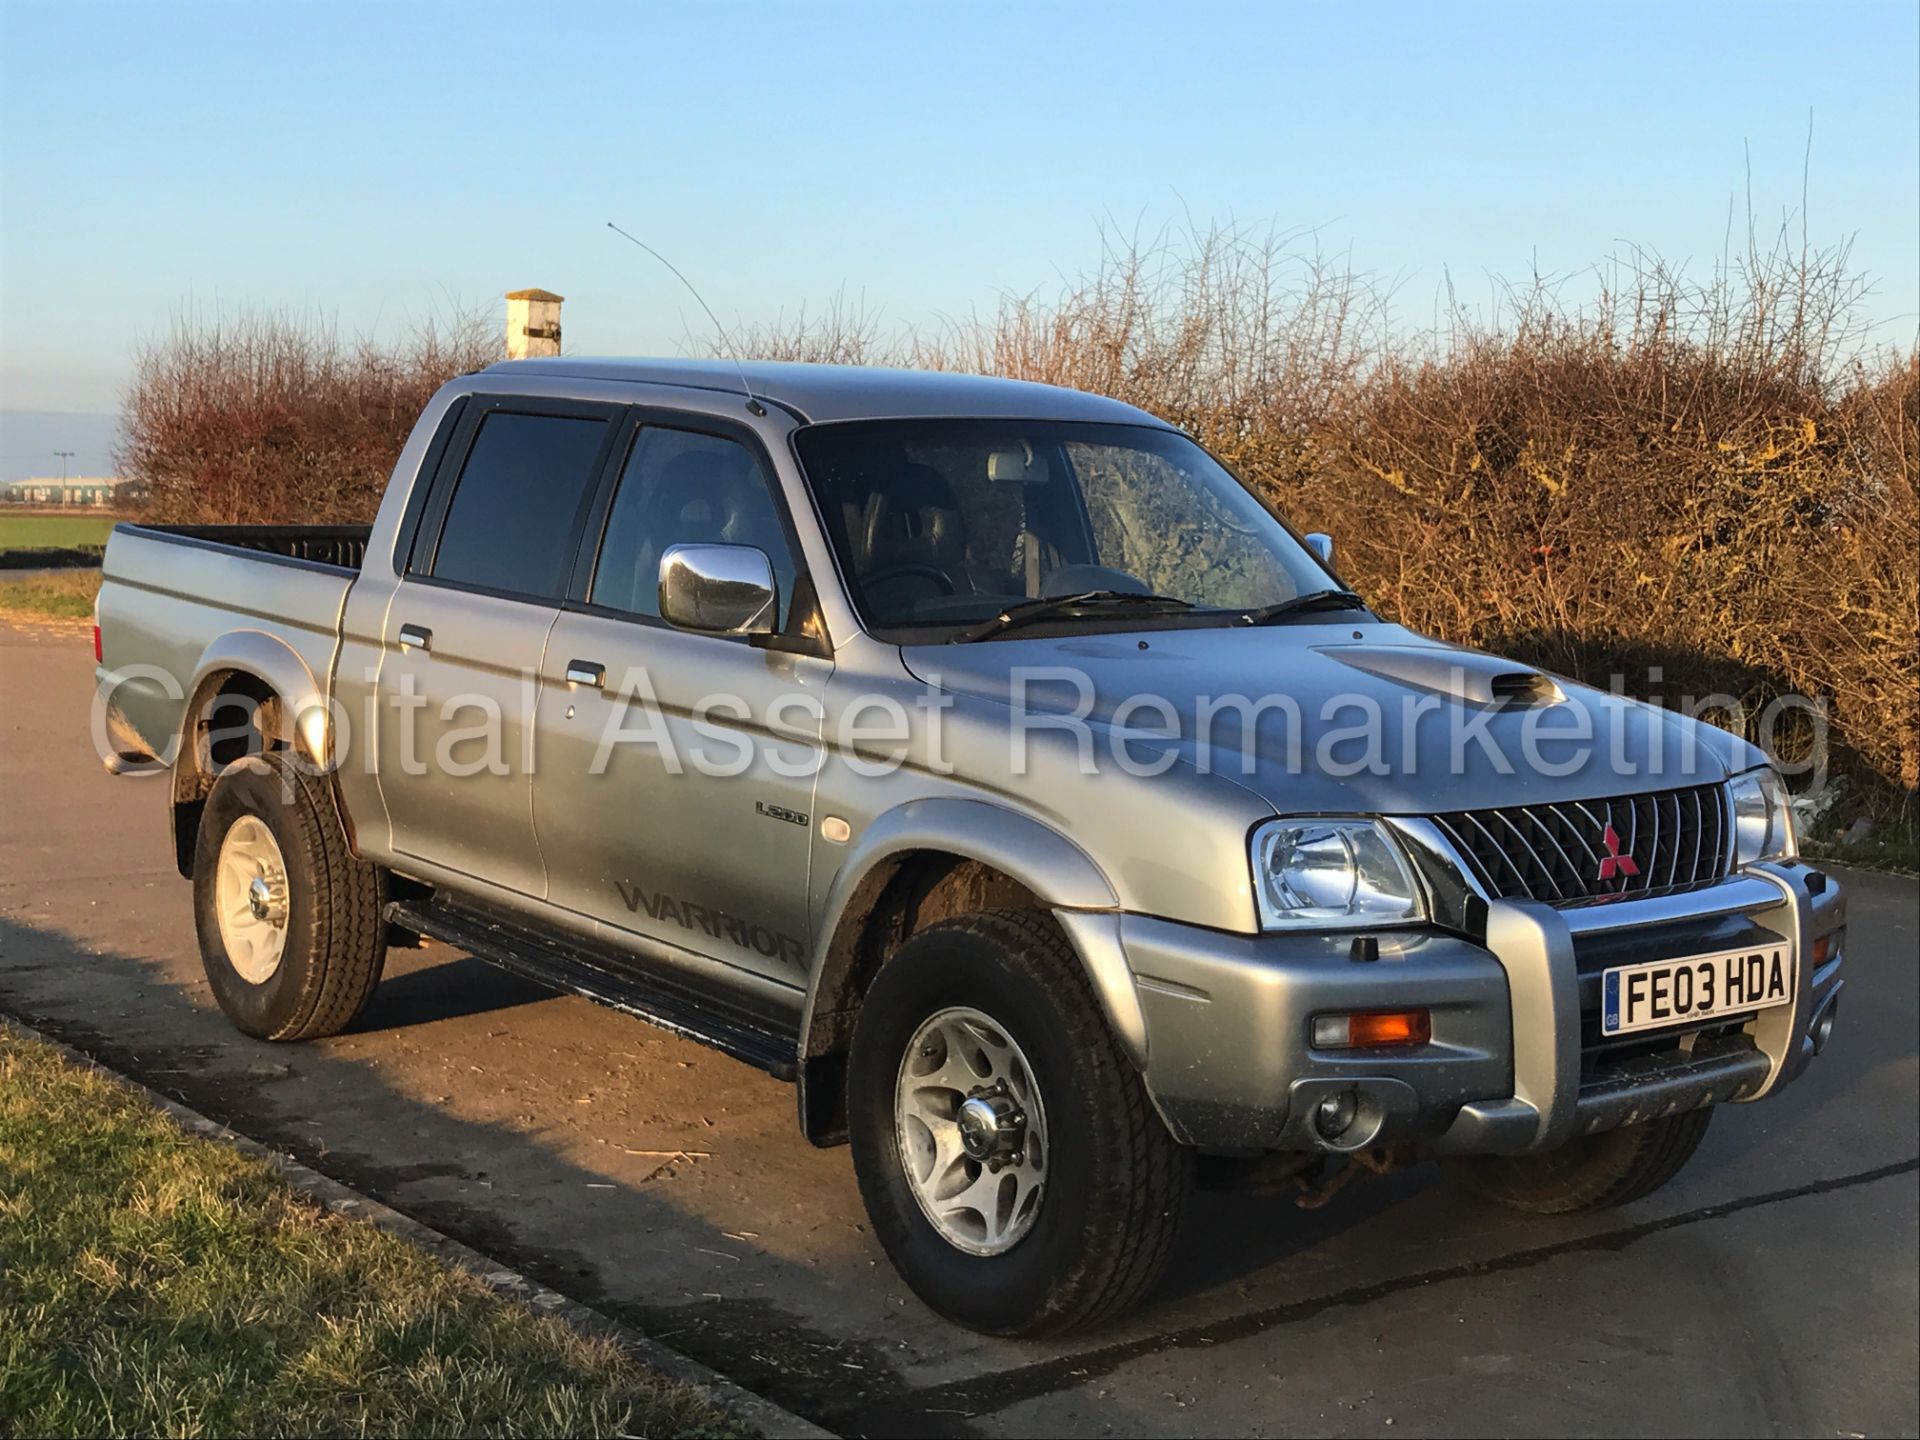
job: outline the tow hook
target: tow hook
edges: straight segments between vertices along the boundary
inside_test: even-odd
[[[1347,1155],[1338,1160],[1328,1160],[1314,1171],[1304,1172],[1298,1177],[1299,1192],[1293,1199],[1300,1209],[1315,1210],[1322,1208],[1362,1172],[1383,1175],[1412,1159],[1410,1146],[1373,1146]]]

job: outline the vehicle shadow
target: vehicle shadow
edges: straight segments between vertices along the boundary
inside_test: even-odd
[[[554,990],[470,957],[455,956],[437,964],[386,976],[348,1033],[369,1034],[385,1030],[404,1029],[460,1017],[485,1015],[554,998]]]

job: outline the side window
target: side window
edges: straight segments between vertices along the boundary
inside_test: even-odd
[[[774,496],[772,480],[751,448],[731,439],[689,431],[652,427],[642,429],[614,494],[588,599],[591,603],[639,615],[657,617],[659,564],[665,551],[676,544],[717,543],[755,546],[768,555],[778,587],[778,625],[784,625],[794,586],[795,568]]]
[[[610,422],[603,419],[497,411],[485,417],[474,439],[452,494],[430,573],[436,577],[546,599],[559,599],[572,565],[576,526],[597,475],[597,459]]]

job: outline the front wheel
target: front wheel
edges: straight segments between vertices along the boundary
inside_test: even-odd
[[[1513,1209],[1538,1214],[1569,1214],[1615,1207],[1644,1198],[1673,1179],[1703,1141],[1713,1113],[1710,1107],[1572,1140],[1554,1151],[1538,1155],[1470,1157],[1448,1161],[1447,1167],[1455,1180],[1474,1193]]]
[[[849,1076],[850,1137],[858,1182],[877,1236],[904,1280],[927,1305],[948,1318],[984,1333],[1026,1336],[1060,1332],[1113,1316],[1142,1297],[1163,1271],[1184,1211],[1191,1160],[1151,1108],[1143,1082],[1110,1033],[1075,952],[1046,916],[995,910],[944,921],[912,937],[883,968],[865,999],[852,1042]]]

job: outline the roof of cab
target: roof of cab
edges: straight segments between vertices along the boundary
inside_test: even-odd
[[[743,367],[756,397],[784,407],[804,421],[816,423],[883,418],[1020,418],[1166,426],[1163,421],[1133,406],[1077,390],[1029,382],[946,372],[747,360],[742,367],[725,360],[561,357],[500,361],[484,373],[536,375],[739,392]]]

